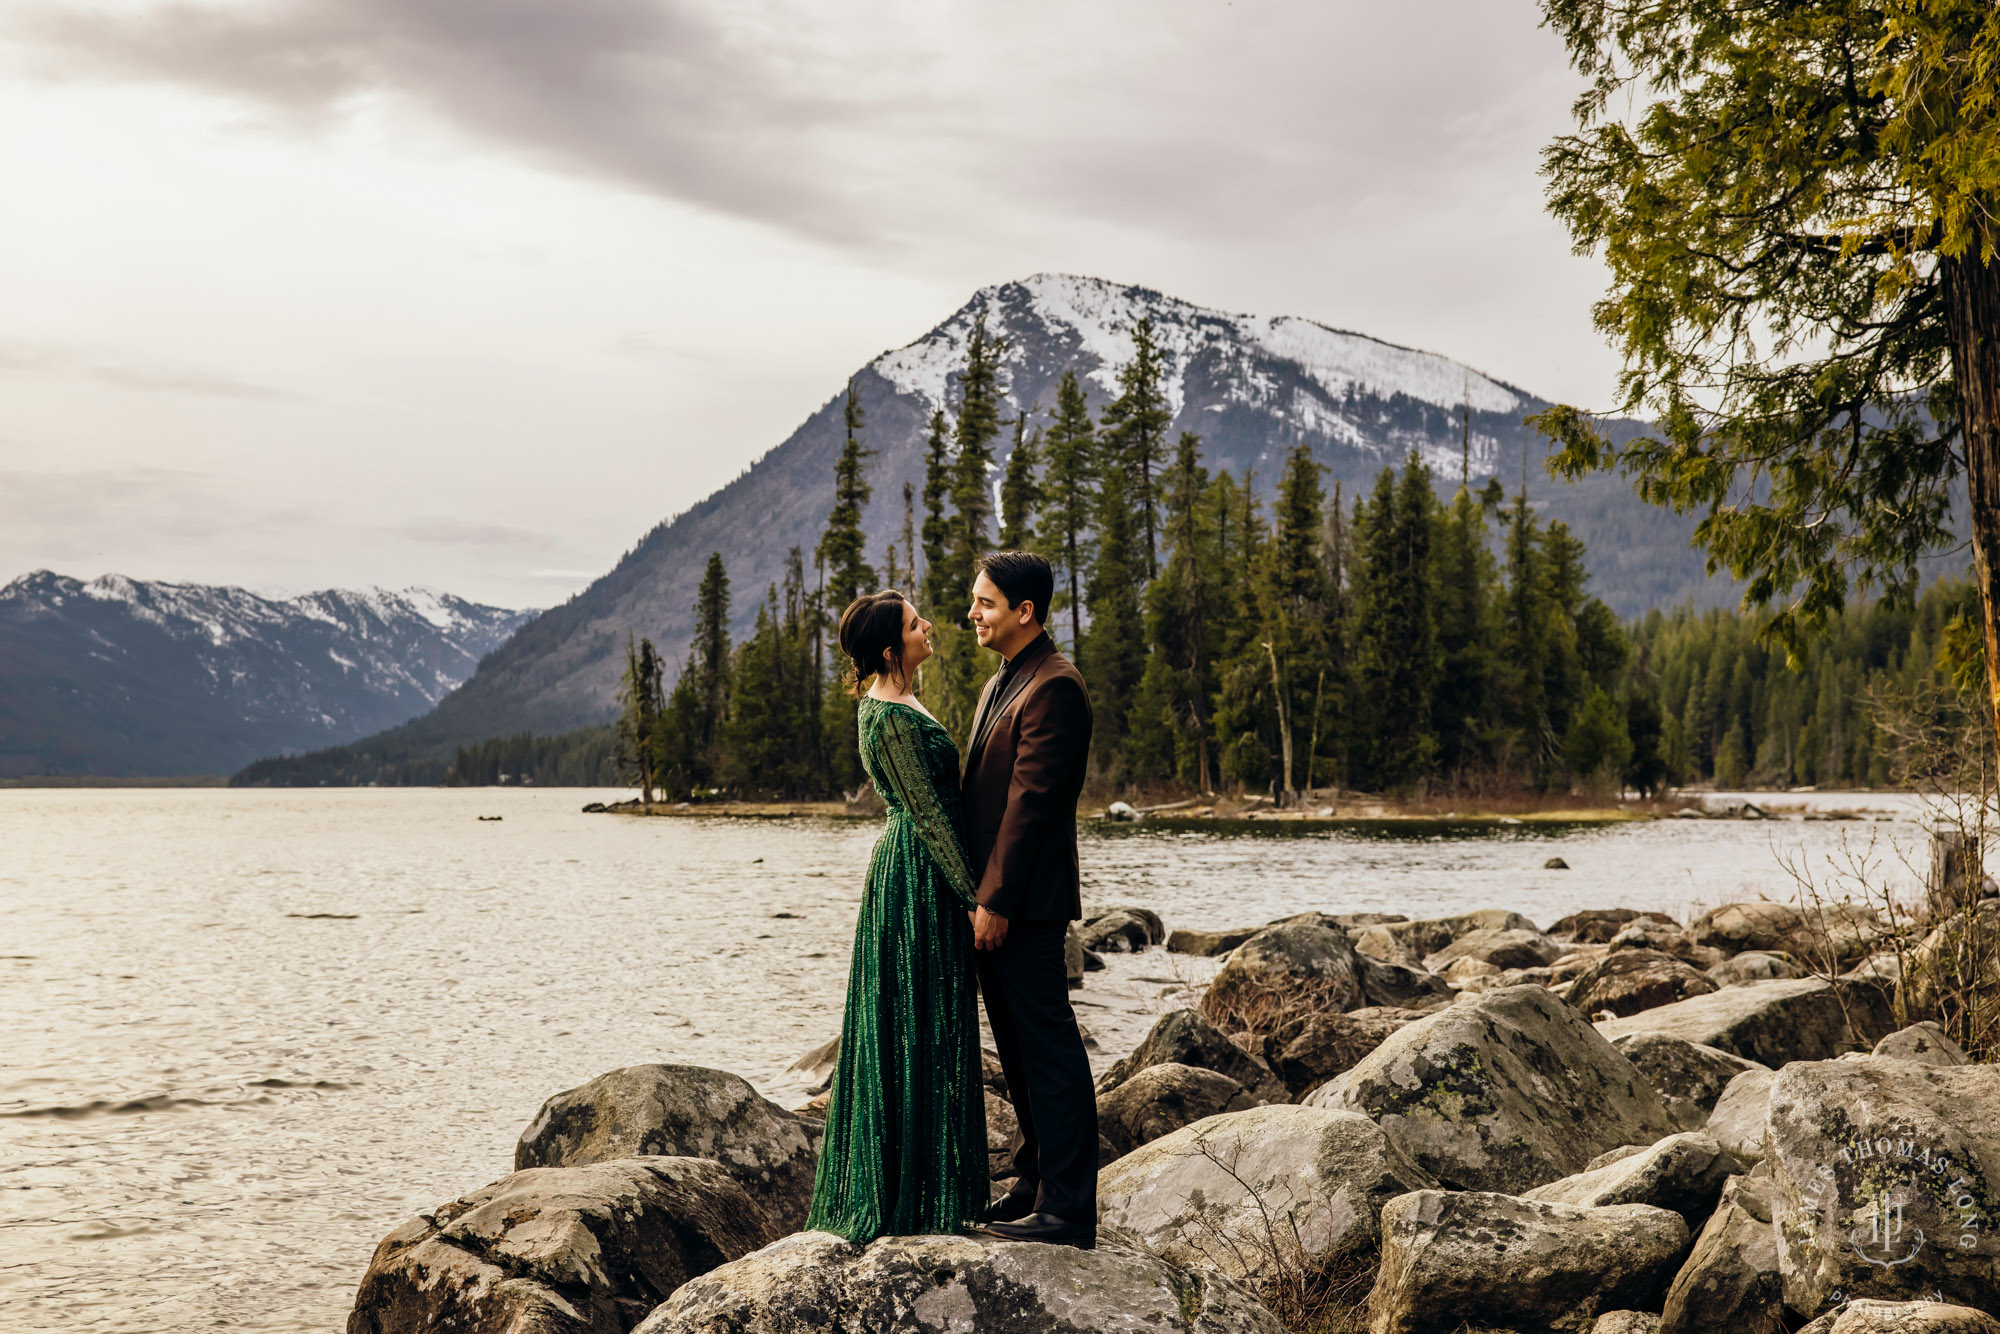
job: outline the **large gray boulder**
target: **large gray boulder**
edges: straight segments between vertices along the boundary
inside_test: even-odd
[[[1927,1301],[1893,1302],[1865,1299],[1852,1302],[1815,1320],[1801,1330],[1799,1334],[2000,1334],[2000,1320],[1985,1312],[1953,1304]]]
[[[1684,1130],[1702,1129],[1708,1122],[1709,1115],[1729,1082],[1744,1070],[1768,1068],[1728,1052],[1664,1034],[1649,1032],[1628,1033],[1613,1039],[1613,1045],[1628,1058],[1661,1097],[1677,1126]]]
[[[1720,949],[1731,955],[1747,950],[1786,951],[1794,945],[1805,922],[1797,910],[1782,904],[1760,901],[1722,905],[1703,914],[1688,926],[1688,934],[1695,943]]]
[[[1614,1311],[1600,1315],[1590,1329],[1589,1334],[1660,1334],[1661,1317],[1656,1313],[1632,1311]]]
[[[1737,1175],[1726,1182],[1716,1209],[1703,1226],[1688,1257],[1667,1292],[1659,1334],[1781,1334],[1784,1326],[1773,1203],[1773,1187],[1770,1181]]]
[[[1871,1054],[1877,1057],[1946,1066],[1969,1065],[1970,1058],[1936,1021],[1922,1021],[1888,1035],[1876,1044]]]
[[[1099,1221],[1130,1231],[1160,1254],[1204,1261],[1239,1279],[1264,1280],[1303,1260],[1313,1264],[1377,1245],[1379,1212],[1390,1198],[1433,1183],[1392,1145],[1380,1129],[1360,1114],[1277,1104],[1201,1121],[1151,1143],[1099,1171]]]
[[[1450,917],[1359,926],[1351,930],[1358,950],[1373,957],[1410,966],[1420,965],[1424,957],[1437,952],[1454,941],[1472,932],[1487,929],[1535,931],[1535,924],[1521,914],[1509,910],[1487,909]]]
[[[1214,1071],[1170,1063],[1150,1066],[1097,1099],[1097,1121],[1100,1135],[1121,1155],[1200,1120],[1222,1113],[1240,1111],[1259,1105],[1235,1080]]]
[[[1676,1129],[1659,1097],[1632,1065],[1580,1015],[1540,986],[1524,985],[1487,992],[1402,1028],[1344,1075],[1309,1097],[1308,1104],[1359,1112],[1375,1120],[1409,1157],[1441,1183],[1454,1189],[1522,1191],[1583,1170],[1594,1157],[1625,1144],[1649,1144]]]
[[[1600,1313],[1656,1305],[1688,1246],[1687,1226],[1677,1213],[1638,1204],[1592,1208],[1525,1200],[1501,1193],[1425,1191],[1403,1195],[1385,1205],[1382,1216],[1382,1266],[1369,1302],[1369,1334],[1453,1334],[1467,1326],[1555,1332],[1588,1331]]]
[[[1214,1071],[1236,1081],[1257,1101],[1286,1101],[1292,1094],[1261,1058],[1245,1051],[1192,1009],[1173,1009],[1162,1016],[1130,1055],[1113,1064],[1097,1081],[1097,1092],[1106,1094],[1149,1067],[1171,1063]]]
[[[1423,967],[1433,972],[1442,973],[1459,959],[1476,959],[1502,970],[1552,965],[1564,952],[1563,947],[1533,928],[1484,928],[1466,933],[1423,959]]]
[[[1216,931],[1176,928],[1167,935],[1165,946],[1168,952],[1203,957],[1213,957],[1226,954],[1240,945],[1262,928],[1254,927],[1242,927]]]
[[[1870,1046],[1882,1033],[1866,1031],[1871,1023],[1880,1023],[1865,985],[1843,993],[1825,979],[1809,978],[1729,987],[1622,1018],[1600,1021],[1597,1027],[1608,1039],[1639,1031],[1665,1033],[1775,1067],[1793,1060],[1821,1060],[1860,1046]]]
[[[713,1159],[734,1174],[782,1228],[800,1227],[810,1207],[821,1124],[769,1103],[739,1076],[696,1066],[641,1065],[615,1070],[547,1100],[516,1146],[515,1168],[572,1166],[640,1156],[680,1156]]]
[[[570,1167],[527,1169],[403,1224],[381,1241],[364,1276],[347,1324],[348,1334],[415,1334],[438,1330],[461,1334],[623,1334],[689,1279],[772,1242],[780,1232],[734,1177],[712,1161],[679,1157],[646,1157]]]
[[[1875,1058],[1793,1064],[1777,1072],[1769,1094],[1766,1168],[1777,1184],[1776,1206],[1782,1219],[1781,1267],[1786,1305],[1804,1314],[1820,1310],[1832,1295],[1907,1300],[1929,1295],[1990,1311],[2000,1306],[2000,1065],[1949,1067]]]
[[[1765,1067],[1757,1067],[1739,1074],[1724,1089],[1706,1123],[1706,1130],[1727,1151],[1743,1163],[1753,1165],[1761,1163],[1765,1157],[1765,1134],[1771,1088],[1777,1073]]]
[[[1358,966],[1364,1007],[1428,1009],[1453,1002],[1454,994],[1444,979],[1419,966],[1415,967],[1379,960],[1357,952],[1356,961]]]
[[[1244,1290],[1211,1269],[1180,1267],[1127,1240],[1101,1232],[1096,1250],[960,1236],[886,1237],[862,1247],[827,1233],[800,1233],[693,1280],[681,1288],[638,1328],[646,1334],[1055,1334],[1283,1334],[1277,1321]]]
[[[1678,1212],[1692,1229],[1699,1228],[1713,1210],[1724,1183],[1743,1166],[1706,1133],[1692,1132],[1667,1137],[1652,1145],[1605,1161],[1601,1159],[1584,1171],[1524,1192],[1523,1198],[1592,1207],[1620,1204],[1644,1204]]]
[[[1807,970],[1789,954],[1765,951],[1744,951],[1706,969],[1706,975],[1719,986],[1733,986],[1765,981],[1792,980],[1806,975]]]
[[[1266,927],[1231,953],[1203,996],[1200,1013],[1219,1028],[1229,1032],[1269,1033],[1293,1017],[1315,1011],[1345,1011],[1359,1007],[1363,1001],[1355,950],[1344,931],[1307,920],[1293,920]]]
[[[1549,927],[1547,934],[1554,938],[1579,944],[1604,944],[1633,921],[1643,920],[1678,929],[1678,924],[1671,917],[1655,912],[1643,912],[1627,908],[1585,910],[1565,916]]]
[[[1646,949],[1629,949],[1609,953],[1577,974],[1566,998],[1571,1005],[1593,1020],[1604,1011],[1621,1018],[1719,990],[1717,984],[1687,963],[1662,952]]]
[[[1374,1008],[1346,1013],[1314,1014],[1287,1024],[1265,1039],[1266,1062],[1294,1100],[1303,1098],[1328,1080],[1349,1069],[1377,1048],[1385,1039],[1423,1016],[1412,1011]]]

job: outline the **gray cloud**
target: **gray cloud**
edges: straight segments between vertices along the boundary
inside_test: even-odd
[[[305,125],[325,122],[368,94],[406,98],[468,132],[562,169],[605,177],[663,194],[821,234],[849,233],[853,220],[796,164],[797,140],[839,115],[834,102],[798,94],[712,23],[685,5],[631,0],[273,0],[248,7],[175,2],[128,14],[71,6],[36,8],[12,25],[15,38],[43,55],[48,71],[61,76],[166,82],[203,89],[259,105]]]
[[[139,356],[104,347],[33,340],[0,338],[0,374],[86,380],[112,387],[143,392],[186,394],[250,400],[280,400],[300,397],[294,392],[199,368]]]
[[[268,0],[232,6],[176,0],[120,13],[46,0],[10,29],[52,72],[69,77],[162,81],[232,97],[304,126],[324,123],[366,98],[385,94],[545,165],[844,244],[906,243],[956,231],[969,239],[1052,215],[1206,239],[1314,236],[1334,222],[1488,187],[1494,175],[1533,195],[1534,148],[1546,134],[1545,97],[1522,99],[1521,90],[1567,77],[1556,42],[1537,30],[1533,0],[1453,0],[1423,5],[1221,6],[1199,0],[1021,0],[998,11],[854,0],[833,12],[813,0]]]
[[[520,553],[547,552],[561,545],[549,534],[513,525],[441,516],[424,516],[381,527],[380,531],[386,535],[417,543],[456,547],[467,547]]]

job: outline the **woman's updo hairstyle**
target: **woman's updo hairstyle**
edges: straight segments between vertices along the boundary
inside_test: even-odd
[[[854,673],[850,688],[856,699],[864,695],[868,678],[883,671],[885,651],[890,671],[900,677],[903,673],[902,650],[904,634],[904,596],[896,590],[882,590],[856,599],[842,613],[838,633],[838,643],[851,662]]]

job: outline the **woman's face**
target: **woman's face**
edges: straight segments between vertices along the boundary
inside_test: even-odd
[[[931,635],[932,623],[922,618],[913,605],[906,600],[903,605],[902,661],[906,687],[916,670],[932,653]]]

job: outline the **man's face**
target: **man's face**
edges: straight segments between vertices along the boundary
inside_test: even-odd
[[[1005,594],[982,572],[975,579],[968,616],[980,645],[1007,656],[1035,634],[1028,604],[1010,606]]]

